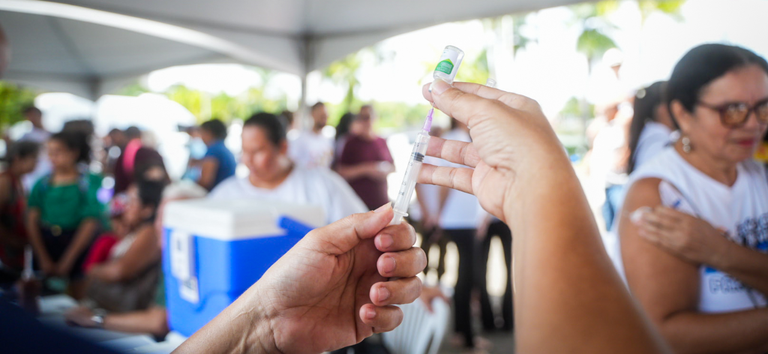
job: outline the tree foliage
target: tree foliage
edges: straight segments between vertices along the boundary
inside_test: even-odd
[[[359,85],[358,72],[362,64],[361,53],[367,49],[362,50],[351,54],[340,60],[338,60],[330,64],[323,72],[323,76],[338,85],[346,85],[346,92],[344,100],[344,104],[347,111],[351,110],[355,99],[355,91]]]
[[[31,89],[18,86],[4,81],[0,81],[0,132],[1,132],[16,123],[23,120],[22,110],[28,106],[33,104],[35,96],[39,93]]]

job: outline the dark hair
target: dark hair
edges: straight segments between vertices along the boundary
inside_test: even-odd
[[[221,120],[217,119],[212,119],[205,122],[200,125],[200,130],[205,130],[211,133],[216,139],[221,140],[226,139],[227,135],[227,128]]]
[[[10,164],[21,159],[27,158],[33,156],[37,156],[39,152],[40,148],[39,144],[31,141],[21,141],[10,144],[7,149],[5,156],[2,160]]]
[[[77,163],[90,163],[90,155],[91,149],[88,143],[87,135],[79,131],[62,131],[51,136],[49,140],[56,140],[64,144],[69,150],[78,152]]]
[[[264,112],[260,112],[253,115],[247,120],[244,123],[243,128],[251,126],[260,128],[264,130],[270,142],[275,146],[279,146],[282,142],[286,140],[286,129],[283,123],[276,115]]]
[[[660,81],[652,84],[646,88],[642,88],[635,93],[633,109],[634,113],[629,130],[629,146],[630,154],[627,169],[627,173],[633,172],[635,167],[635,162],[640,136],[645,126],[648,121],[657,121],[656,110],[659,105],[666,104],[664,90],[666,86],[666,82]]]
[[[140,180],[136,182],[139,198],[143,206],[150,206],[156,209],[159,205],[162,199],[163,191],[166,185],[165,181],[145,180]]]
[[[294,113],[289,110],[283,110],[280,115],[280,117],[284,119],[286,121],[287,125],[287,126],[291,126],[293,124],[294,118]]]
[[[749,50],[739,47],[720,44],[704,44],[692,49],[684,55],[676,65],[668,82],[666,93],[672,119],[677,123],[671,105],[673,101],[679,101],[687,111],[693,112],[702,90],[710,83],[716,79],[735,69],[750,65],[757,65],[768,74],[768,61]]]
[[[125,129],[124,133],[127,139],[130,140],[136,139],[141,137],[141,131],[138,127],[134,126],[131,126],[126,129]]]
[[[89,137],[93,135],[95,131],[94,125],[92,121],[85,119],[79,119],[77,120],[73,120],[66,122],[62,128],[62,131],[77,131],[82,133]]]
[[[335,126],[336,132],[335,139],[337,140],[349,133],[350,125],[355,119],[355,115],[350,112],[348,112],[340,117],[338,124]]]
[[[42,111],[40,109],[33,105],[30,105],[22,109],[22,113],[25,115],[30,113],[34,113],[40,115],[42,115]]]
[[[321,107],[323,107],[326,105],[322,102],[316,102],[311,108],[311,112],[313,112],[317,109]]]

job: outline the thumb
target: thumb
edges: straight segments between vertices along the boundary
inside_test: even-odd
[[[391,222],[393,215],[392,206],[388,203],[374,211],[365,213],[355,214],[342,219],[321,228],[316,229],[309,233],[305,239],[309,247],[319,252],[334,255],[339,255],[347,252],[353,248],[362,241],[374,237]]]

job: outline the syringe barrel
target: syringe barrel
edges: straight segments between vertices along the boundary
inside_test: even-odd
[[[396,213],[400,213],[406,215],[418,178],[428,146],[428,144],[430,137],[427,132],[422,131],[418,134],[411,154],[407,168],[396,199],[393,206]]]

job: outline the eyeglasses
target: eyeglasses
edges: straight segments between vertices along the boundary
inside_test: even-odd
[[[721,122],[724,126],[733,128],[743,125],[754,110],[759,123],[768,123],[768,97],[758,102],[754,105],[750,107],[748,104],[742,102],[728,103],[716,106],[707,104],[701,101],[697,102],[698,105],[717,111],[720,115]]]

